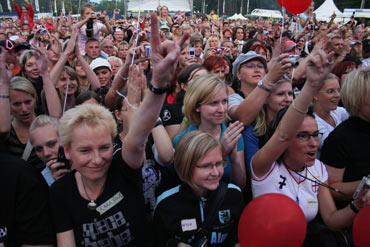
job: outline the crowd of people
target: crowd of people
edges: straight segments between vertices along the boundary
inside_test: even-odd
[[[98,13],[90,3],[82,6],[79,20],[71,15],[34,19],[33,7],[27,0],[21,7],[13,0],[18,18],[0,19],[0,184],[4,194],[0,208],[0,242],[7,246],[136,246],[141,247],[238,246],[238,222],[244,207],[255,198],[268,193],[280,193],[294,200],[304,213],[307,224],[307,233],[303,246],[353,246],[352,225],[357,213],[370,203],[369,181],[363,186],[360,193],[354,193],[370,173],[368,150],[370,139],[370,27],[353,17],[347,23],[335,23],[335,13],[329,22],[316,20],[313,3],[301,16],[284,17],[284,21],[271,19],[226,20],[214,14],[190,16],[179,11],[171,15],[167,6],[158,6],[156,12],[118,18],[118,9],[110,19],[105,11]]]

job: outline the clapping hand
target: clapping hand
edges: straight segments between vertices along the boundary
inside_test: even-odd
[[[230,154],[236,146],[241,136],[241,132],[243,131],[244,127],[243,123],[238,121],[235,122],[231,124],[230,124],[223,134],[221,142],[222,146],[223,145],[226,155]]]

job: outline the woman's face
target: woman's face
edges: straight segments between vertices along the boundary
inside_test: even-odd
[[[340,100],[341,96],[340,95],[340,87],[339,83],[337,79],[330,79],[326,80],[323,86],[320,90],[318,94],[314,97],[315,103],[315,104],[319,104],[322,109],[329,112],[336,109]]]
[[[56,63],[59,59],[59,55],[52,51],[54,50],[50,49],[48,50],[47,51],[48,59],[51,61]]]
[[[121,120],[122,122],[123,128],[127,128],[129,126],[128,123],[129,116],[128,114],[129,106],[124,98],[123,100],[122,98],[122,106],[120,110],[115,110],[115,116],[117,120]]]
[[[86,73],[83,68],[81,64],[79,63],[77,63],[75,67],[75,70],[78,76],[81,77],[85,77],[86,75]]]
[[[188,46],[181,50],[181,51],[179,55],[179,66],[182,68],[187,67],[185,66],[189,65],[186,60],[188,58],[189,52],[189,48]]]
[[[208,190],[215,190],[219,187],[219,182],[224,172],[224,167],[222,166],[223,160],[221,148],[222,147],[218,146],[205,154],[202,159],[198,161],[196,166],[193,171],[191,182],[192,188],[196,191],[198,195],[205,195]]]
[[[166,7],[162,7],[161,10],[161,12],[163,16],[167,16],[168,14],[168,9]]]
[[[230,31],[225,31],[224,35],[224,39],[230,39],[228,38],[232,37],[232,35]]]
[[[84,19],[89,18],[87,17],[91,14],[89,13],[94,13],[94,10],[90,8],[86,8],[83,12],[81,18]]]
[[[208,29],[207,28],[204,32],[204,38],[209,38],[211,35],[211,31]]]
[[[309,116],[306,116],[303,122],[297,131],[297,135],[293,138],[288,147],[284,153],[283,160],[286,165],[292,169],[299,170],[303,169],[306,165],[308,167],[313,165],[315,161],[320,142],[319,143],[319,138],[309,137],[308,141],[300,139],[300,136],[307,134],[311,135],[318,132],[318,126],[315,119]]]
[[[35,116],[35,98],[30,94],[23,91],[14,90],[10,90],[9,94],[10,98],[10,109],[13,116],[17,121],[24,123],[31,123],[33,120]]]
[[[222,67],[217,67],[212,69],[210,72],[211,73],[217,75],[220,79],[224,81],[225,79],[226,67],[224,66],[220,66]]]
[[[221,89],[209,103],[200,105],[200,107],[196,108],[195,111],[200,113],[200,119],[201,125],[204,124],[211,126],[219,125],[223,123],[227,110],[228,104],[228,100],[227,96],[226,89]]]
[[[235,36],[237,40],[243,40],[244,38],[244,30],[240,28],[239,27],[236,31],[236,35]]]
[[[257,49],[256,48],[255,52],[263,57],[267,60],[267,56],[266,51],[262,48],[261,47]]]
[[[58,154],[59,142],[59,138],[57,130],[50,124],[48,124],[35,128],[30,137],[33,146],[36,154],[42,161],[45,165],[48,161],[55,159],[57,159]]]
[[[272,112],[275,115],[282,109],[289,105],[290,105],[293,100],[293,95],[292,84],[289,82],[283,82],[277,86],[269,96],[266,101],[267,106],[267,110]]]
[[[21,10],[23,14],[27,14],[28,11],[26,7],[24,5],[23,7],[22,5]]]
[[[28,58],[24,66],[25,70],[25,74],[26,78],[31,79],[29,80],[34,81],[38,79],[40,75],[40,73],[36,63],[36,60],[34,56],[32,56]]]
[[[78,84],[76,79],[72,80],[69,74],[65,71],[63,71],[59,80],[57,83],[56,87],[57,87],[62,95],[66,95],[67,94],[68,96],[72,95],[76,92]],[[67,89],[67,84],[68,86],[68,92],[66,91]]]
[[[208,74],[208,70],[204,69],[200,69],[198,70],[194,70],[190,75],[186,85],[185,84],[181,84],[182,90],[186,91],[188,86],[190,86],[193,81],[200,76],[206,74]]]
[[[113,149],[111,134],[108,128],[103,126],[90,126],[83,124],[74,128],[71,133],[72,138],[70,146],[65,146],[65,154],[67,159],[72,161],[73,164],[77,171],[86,179],[92,181],[96,181],[105,178],[112,159]]]
[[[110,82],[112,73],[111,72],[108,68],[104,67],[98,67],[100,68],[96,68],[94,71],[98,78],[101,86],[102,88],[106,88],[110,86]]]
[[[115,75],[116,75],[116,74],[119,70],[121,65],[120,64],[118,61],[114,60],[110,60],[109,62],[112,68],[112,74]]]
[[[212,38],[209,43],[209,47],[213,48],[218,47],[218,40],[216,38]]]
[[[237,72],[237,75],[239,79],[243,83],[255,85],[257,85],[258,81],[263,79],[262,78],[264,77],[265,73],[265,69],[264,65],[261,61],[254,59],[256,60],[252,60],[245,63],[240,66],[239,72]]]

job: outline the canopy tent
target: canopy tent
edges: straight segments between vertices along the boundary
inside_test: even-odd
[[[238,20],[238,19],[242,20],[246,20],[247,18],[246,19],[243,15],[239,14],[236,14],[236,13],[232,16],[227,18],[227,19],[234,20]]]
[[[138,12],[139,10],[144,11],[156,11],[158,6],[163,6],[163,5],[167,6],[170,12],[182,11],[183,12],[190,12],[191,10],[192,4],[192,0],[139,0],[129,0],[127,6],[127,10],[133,12]]]
[[[269,17],[276,18],[283,18],[283,17],[280,11],[276,10],[260,9],[254,9],[251,13],[250,15],[252,16],[259,17],[264,17],[271,18]]]
[[[315,15],[316,13],[316,19],[319,21],[330,21],[331,17],[331,16],[335,11],[336,17],[334,21],[337,22],[342,21],[344,16],[343,17],[343,13],[338,9],[333,0],[325,0],[325,2],[319,7],[315,10],[314,11]]]

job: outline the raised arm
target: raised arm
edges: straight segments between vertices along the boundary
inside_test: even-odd
[[[13,6],[16,12],[20,19],[22,13],[19,7],[19,5],[14,1],[16,0],[12,0],[13,4]]]
[[[149,90],[146,94],[133,120],[134,122],[123,142],[122,147],[122,155],[127,164],[134,169],[137,169],[141,167],[144,159],[145,146],[148,136],[159,116],[159,114],[166,96],[166,89],[161,92],[156,91],[156,93]],[[188,34],[184,35],[181,41],[177,44],[171,41],[167,41],[162,43],[160,41],[157,16],[154,14],[151,15],[152,21],[151,29],[152,37],[151,39],[152,53],[153,75],[151,84],[154,89],[164,88],[168,86],[174,75],[178,61],[178,56],[180,52],[180,48],[188,36]]]
[[[243,101],[240,105],[230,108],[229,113],[230,117],[234,120],[238,120],[246,126],[252,123],[257,116],[260,110],[263,106],[265,104],[266,100],[270,94],[270,92],[259,87],[256,87]],[[281,54],[268,73],[262,81],[263,85],[267,88],[272,90],[275,86],[275,84],[281,77],[285,72],[286,74],[291,65],[289,59],[287,59],[288,54]]]
[[[0,47],[1,51],[0,58],[0,74],[3,76],[0,76],[0,110],[1,108],[0,115],[0,141],[8,138],[10,131],[10,127],[11,123],[10,118],[10,112],[9,91],[9,80],[8,71],[6,70],[5,63],[5,58],[8,52],[4,47]]]
[[[43,88],[45,95],[47,105],[49,114],[50,116],[59,118],[62,114],[61,104],[60,99],[56,90],[55,85],[52,81],[49,74],[47,67],[48,65],[46,55],[45,56],[46,51],[42,51],[40,48],[34,47],[33,48],[36,52],[36,63],[40,72],[40,74],[43,80]]]
[[[257,177],[262,177],[269,171],[274,161],[280,157],[286,149],[295,135],[297,130],[302,123],[313,97],[321,87],[327,75],[331,70],[334,63],[328,64],[333,58],[333,53],[327,54],[322,50],[317,53],[319,54],[309,56],[306,69],[307,73],[307,80],[302,90],[302,91],[289,107],[275,132],[268,142],[256,153],[252,160],[252,169]]]
[[[58,81],[62,72],[63,68],[64,67],[69,55],[73,52],[76,42],[77,31],[75,28],[72,33],[72,35],[67,44],[66,48],[62,54],[61,55],[58,61],[50,72],[50,76],[52,80],[52,82],[55,86]]]
[[[102,27],[102,31],[106,34],[113,34],[113,29],[110,24],[109,21],[109,20],[108,16],[102,16],[102,18],[104,22],[105,26]]]

